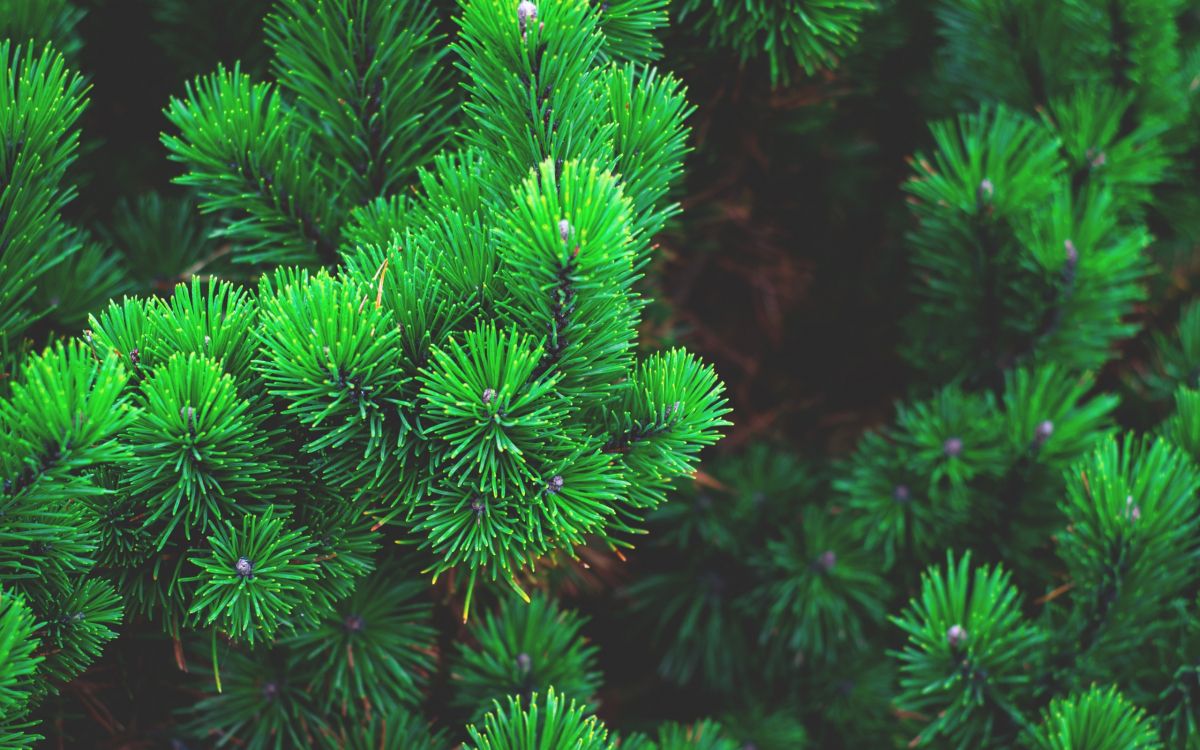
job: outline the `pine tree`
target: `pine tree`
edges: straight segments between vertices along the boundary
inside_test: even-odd
[[[126,297],[91,316],[84,336],[27,358],[0,410],[4,439],[6,589],[14,586],[13,643],[37,642],[36,687],[18,704],[23,712],[94,660],[125,615],[154,621],[174,640],[200,650],[189,662],[210,676],[188,731],[249,747],[285,747],[324,741],[369,742],[393,708],[418,709],[433,665],[427,580],[451,577],[465,621],[479,580],[519,588],[517,574],[590,543],[619,550],[726,423],[722,387],[712,370],[681,349],[638,356],[635,333],[644,301],[635,286],[652,251],[651,238],[678,209],[667,197],[682,168],[688,107],[679,82],[640,63],[658,13],[627,19],[611,42],[585,0],[533,4],[475,0],[463,5],[456,42],[447,48],[427,7],[416,2],[308,2],[282,2],[265,22],[277,82],[258,84],[235,66],[198,79],[165,113],[179,131],[163,141],[188,170],[178,181],[196,191],[233,263],[252,268],[258,287],[197,275],[172,289],[166,284],[183,258],[219,252],[160,198],[143,199],[113,231],[163,297]],[[9,94],[32,117],[47,109],[40,96],[74,112],[80,104],[57,90],[68,78],[60,58],[12,57],[51,83]],[[58,186],[62,170],[15,175],[43,191],[49,204],[35,230],[65,239],[54,212],[70,193]],[[589,658],[557,624],[526,645],[539,660],[554,647]],[[66,161],[75,140],[57,121],[40,159]],[[588,670],[573,684],[568,672],[546,677],[586,699],[598,679]],[[473,677],[480,697],[508,693],[503,674]],[[457,110],[445,74],[455,59],[467,94]],[[21,645],[5,675],[20,681],[34,663]],[[174,260],[140,248],[157,236],[179,243]],[[19,259],[28,268],[45,263],[41,241]],[[541,602],[519,615],[536,623],[548,605]],[[35,633],[21,617],[27,606],[41,624]],[[422,723],[393,718],[422,737]]]
[[[80,116],[109,83],[89,87],[89,30],[102,3],[0,1],[0,480],[0,748],[98,743],[91,729],[121,742],[233,748],[788,750],[807,747],[1192,748],[1200,734],[1197,537],[1200,520],[1200,309],[1190,299],[1198,237],[1200,15],[1176,0],[940,0],[936,3],[523,0],[264,0],[232,4],[147,0],[144,29],[182,79],[160,122],[175,188],[113,197],[116,211],[97,213],[87,187],[104,149]],[[690,309],[650,308],[663,257],[682,278],[716,267],[720,313],[731,318],[728,271],[817,282],[798,338],[764,301],[782,357],[734,363],[787,389],[739,434],[771,436],[696,467],[730,415],[715,369],[665,341],[692,340],[722,361],[736,360]],[[894,407],[805,390],[842,372],[823,350],[793,344],[847,336],[895,344],[861,362],[888,364]],[[685,204],[719,206],[729,223],[678,223],[693,107],[670,67],[690,74],[708,54],[702,102],[745,122],[733,151],[718,117],[704,111]],[[786,261],[769,268],[705,257],[785,245]],[[158,710],[152,728],[112,718],[98,692],[143,718]],[[760,405],[775,398],[748,376],[736,399]],[[879,248],[849,253],[835,239],[877,236]],[[776,236],[770,212],[795,212],[793,233]],[[135,650],[155,674],[140,686],[127,659]],[[869,217],[874,231],[836,231]],[[832,315],[821,304],[852,290]]]
[[[804,724],[819,746],[1036,747],[1186,747],[1195,723],[1192,677],[1195,592],[1189,539],[1195,513],[1195,314],[1185,304],[1178,331],[1153,336],[1148,368],[1123,375],[1126,388],[1112,391],[1114,362],[1144,325],[1156,265],[1196,235],[1175,194],[1191,189],[1194,133],[1189,90],[1196,68],[1181,51],[1182,4],[1136,2],[1047,4],[1000,1],[936,4],[937,68],[927,96],[930,144],[913,155],[907,184],[910,299],[900,347],[916,377],[888,423],[866,433],[849,456],[802,461],[765,444],[704,467],[708,480],[653,516],[661,524],[641,576],[628,586],[633,610],[658,633],[660,675],[701,696],[726,696],[746,715],[804,704]],[[1145,435],[1126,429],[1131,394],[1151,409]]]

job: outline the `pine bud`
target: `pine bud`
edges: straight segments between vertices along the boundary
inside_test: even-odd
[[[348,632],[355,633],[361,632],[365,626],[365,621],[361,615],[353,614],[345,618],[344,622],[344,626]]]
[[[528,674],[530,672],[532,665],[532,661],[530,655],[527,653],[522,652],[517,655],[516,660],[518,669],[522,675]]]
[[[564,218],[559,223],[559,228],[560,236],[564,242],[567,242],[572,232],[572,228],[568,220]]]
[[[495,398],[497,394],[495,390],[491,388],[486,388],[483,392],[481,397],[483,404],[487,405],[491,403]]]
[[[953,624],[947,631],[946,637],[949,644],[953,649],[957,649],[965,643],[968,637],[967,631],[960,624]]]
[[[529,0],[521,0],[517,8],[517,14],[520,32],[524,37],[528,22],[537,18],[537,6]]]
[[[482,517],[486,512],[486,505],[482,498],[474,497],[471,502],[471,510],[475,513],[477,518]]]
[[[1071,239],[1064,240],[1064,247],[1066,258],[1066,263],[1069,268],[1074,268],[1078,260],[1078,252],[1076,247]]]
[[[894,487],[892,495],[895,502],[906,503],[911,499],[910,491],[907,485],[899,484]]]
[[[238,576],[242,578],[249,578],[253,577],[253,564],[246,556],[241,556],[235,563],[234,568]]]
[[[1132,495],[1128,495],[1126,502],[1126,517],[1132,522],[1136,521],[1140,519],[1140,507],[1134,504],[1134,501]]]
[[[265,700],[272,701],[276,699],[279,695],[280,690],[278,684],[273,681],[269,681],[262,686],[262,694]]]
[[[982,204],[990,201],[994,194],[995,189],[993,184],[989,179],[985,178],[981,182],[977,190],[977,201]]]
[[[831,550],[827,550],[819,556],[817,561],[818,565],[823,572],[830,572],[835,566],[837,561],[837,557],[835,552]]]
[[[1049,438],[1052,435],[1054,428],[1053,422],[1049,420],[1044,420],[1037,425],[1035,432],[1034,442],[1036,446],[1041,447]]]
[[[547,492],[551,494],[556,494],[561,491],[564,485],[564,478],[560,475],[554,475],[549,482],[547,488]]]
[[[952,437],[947,439],[946,439],[943,445],[943,451],[946,456],[952,458],[957,457],[962,454],[963,446],[963,441],[957,437]]]
[[[139,348],[135,347],[130,350],[129,355],[131,363],[136,366],[140,364],[140,353]]]

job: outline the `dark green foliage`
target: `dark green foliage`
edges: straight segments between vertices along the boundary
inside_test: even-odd
[[[670,723],[662,725],[653,739],[640,735],[631,736],[622,742],[619,747],[625,750],[740,750],[739,744],[724,734],[721,725],[709,720],[704,720],[688,727],[677,723]]]
[[[1029,747],[1039,750],[1078,750],[1092,747],[1096,750],[1154,750],[1165,747],[1146,719],[1145,711],[1134,706],[1114,688],[1103,690],[1097,686],[1084,693],[1054,700],[1045,711],[1042,725],[1032,732],[1027,740]]]
[[[502,601],[497,611],[486,613],[471,630],[476,645],[462,647],[450,669],[456,688],[455,705],[476,722],[499,701],[510,695],[526,698],[536,693],[544,693],[552,688],[561,696],[588,706],[601,683],[601,676],[596,667],[596,648],[582,640],[580,630],[585,621],[575,613],[560,609],[543,595],[535,595],[528,604],[510,598]]]
[[[766,668],[756,645],[762,623],[756,610],[743,605],[754,584],[748,558],[773,540],[779,524],[790,517],[792,506],[813,490],[811,479],[796,459],[760,446],[738,461],[718,466],[717,478],[730,486],[734,497],[702,487],[656,511],[650,520],[657,532],[651,550],[650,566],[627,590],[636,610],[653,619],[655,644],[660,648],[659,673],[678,684],[697,679],[709,689],[725,693],[747,677]]]
[[[355,747],[438,748],[445,739],[410,711],[416,708],[433,666],[431,608],[423,599],[425,586],[395,564],[387,564],[358,583],[353,593],[306,627],[276,639],[266,652],[218,649],[219,675],[207,673],[207,653],[200,657],[202,674],[210,681],[219,676],[223,691],[199,702],[192,710],[189,726],[196,735],[215,733],[229,742],[235,738],[254,747],[286,747],[294,744]],[[262,584],[271,573],[268,557],[255,559],[251,577],[240,579],[245,589]]]
[[[1181,310],[1177,326],[1168,334],[1157,331],[1154,336],[1154,360],[1152,368],[1142,375],[1142,386],[1151,399],[1162,401],[1170,398],[1178,386],[1193,388],[1200,387],[1200,305],[1194,302],[1187,305]]]
[[[994,746],[996,734],[1003,734],[1008,725],[1021,721],[1019,708],[1035,691],[1028,671],[1046,637],[1039,628],[1023,620],[1017,593],[1004,570],[985,566],[972,569],[969,553],[956,560],[950,555],[945,572],[935,567],[923,576],[920,594],[894,622],[909,636],[905,648],[896,655],[901,665],[899,707],[932,717],[918,738],[923,744],[941,739],[958,748]]]
[[[312,746],[326,712],[319,710],[318,697],[303,680],[302,676],[293,674],[292,666],[285,658],[257,658],[239,650],[219,654],[222,691],[207,694],[192,706],[194,716],[185,728],[198,737],[211,737],[216,747],[228,746],[235,742],[256,748],[278,748]],[[195,670],[212,684],[211,664],[204,658],[198,658],[199,667]]]
[[[77,584],[70,589],[66,597],[45,608],[46,625],[37,633],[43,641],[47,656],[40,669],[55,683],[65,683],[82,673],[87,666],[99,656],[105,644],[117,636],[115,629],[121,622],[123,613],[121,600],[112,584],[102,579],[90,579]]]
[[[881,620],[884,614],[881,604],[886,595],[886,588],[877,571],[878,566],[873,556],[863,551],[849,533],[851,527],[835,518],[810,509],[799,521],[800,535],[786,528],[778,538],[769,540],[761,554],[751,561],[751,567],[758,584],[746,602],[763,614],[760,641],[778,642],[784,650],[783,657],[816,661],[833,659],[840,650],[857,648],[863,636],[863,625]]]
[[[909,636],[908,646],[898,654],[902,669],[900,706],[935,719],[921,729],[920,740],[927,743],[942,735],[957,746],[1008,745],[1018,733],[1026,732],[1037,747],[1093,747],[1079,736],[1130,736],[1116,747],[1159,746],[1157,736],[1140,723],[1139,714],[1112,694],[1090,693],[1078,700],[1057,696],[1047,710],[1044,727],[1034,730],[1032,715],[1047,684],[1084,687],[1094,681],[1122,680],[1143,695],[1161,681],[1135,667],[1139,655],[1187,637],[1184,591],[1195,582],[1193,570],[1169,562],[1191,556],[1198,469],[1190,459],[1167,442],[1130,437],[1106,439],[1067,471],[1066,498],[1060,502],[1063,530],[1057,536],[1057,551],[1073,591],[1047,608],[1044,626],[1023,617],[1017,593],[1006,573],[984,566],[971,573],[967,556],[951,561],[945,574],[935,568],[923,581],[922,592],[895,621]],[[1171,687],[1162,694],[1167,706],[1177,706],[1184,697]]]
[[[1,0],[0,5],[0,39],[10,39],[19,44],[29,43],[33,46],[51,45],[69,59],[74,59],[78,54],[82,43],[77,32],[77,27],[86,12],[68,0]]]
[[[0,157],[0,268],[0,335],[9,347],[44,311],[29,304],[42,276],[80,250],[83,244],[71,241],[76,235],[62,218],[62,210],[74,196],[76,190],[65,182],[66,171],[76,156],[80,134],[75,127],[85,105],[86,85],[80,76],[68,70],[62,56],[47,46],[40,54],[31,46],[22,47],[6,40],[0,41],[0,58],[6,73],[0,80],[0,139],[7,145]]]
[[[909,357],[921,369],[941,378],[966,377],[968,381],[994,384],[999,373],[1010,367],[1048,361],[1077,370],[1095,369],[1107,360],[1113,340],[1130,335],[1133,329],[1123,320],[1144,294],[1138,285],[1146,270],[1142,252],[1150,241],[1145,229],[1122,227],[1110,188],[1099,180],[1080,192],[1073,192],[1059,139],[1034,121],[1005,108],[984,108],[978,115],[961,116],[957,124],[941,123],[932,127],[938,149],[934,155],[914,157],[918,173],[907,185],[918,224],[911,236],[920,283],[913,290],[922,303],[911,324],[914,331],[936,332],[936,336],[915,337]]]
[[[506,705],[497,702],[493,711],[487,714],[480,723],[468,727],[469,740],[463,745],[463,750],[525,750],[529,748],[576,748],[580,750],[614,750],[617,745],[609,740],[607,729],[594,717],[585,717],[584,707],[549,690],[541,700],[536,693],[525,702],[513,697],[507,699]]]
[[[1181,107],[1183,95],[1172,79],[1179,65],[1178,30],[1174,20],[1184,4],[1173,0],[1076,0],[1048,5],[1031,0],[970,0],[966,2],[942,2],[937,8],[939,32],[947,42],[941,49],[943,75],[950,91],[970,99],[1000,101],[1027,109],[1046,103],[1083,85],[1098,85],[1137,91],[1139,108],[1155,114]]]
[[[339,602],[333,615],[322,618],[315,628],[302,630],[282,640],[281,644],[295,653],[314,673],[313,682],[320,687],[316,697],[324,699],[327,709],[343,711],[354,705],[368,705],[385,714],[395,706],[416,707],[420,702],[427,678],[434,668],[433,658],[426,648],[436,635],[431,625],[431,607],[424,601],[425,587],[408,572],[393,564],[386,564],[355,587],[353,594]]]
[[[66,240],[67,256],[62,262],[54,265],[40,276],[30,307],[35,310],[45,312],[43,323],[49,323],[58,329],[76,331],[82,329],[90,313],[102,307],[111,299],[129,290],[130,284],[125,265],[120,257],[109,252],[104,243],[92,238],[86,230],[74,229],[71,237]]]
[[[771,0],[755,0],[726,4],[711,0],[682,0],[677,11],[681,23],[693,25],[708,36],[710,44],[731,48],[743,62],[764,55],[769,63],[771,84],[787,83],[800,67],[809,76],[819,68],[830,67],[837,62],[837,57],[851,47],[857,39],[865,15],[876,7],[872,0],[796,0],[792,2],[775,2]]]
[[[721,720],[722,733],[741,741],[742,745],[734,745],[740,750],[748,744],[759,750],[801,750],[810,746],[808,733],[801,718],[785,710],[777,710],[768,714],[759,706],[755,706],[734,716],[725,715]]]
[[[153,23],[153,40],[184,77],[209,71],[216,63],[240,60],[252,71],[261,71],[266,67],[269,51],[263,42],[261,32],[263,18],[274,4],[273,0],[241,0],[233,4],[220,0],[149,0],[148,5]]]
[[[1001,397],[965,393],[955,387],[943,389],[932,400],[899,405],[895,426],[866,435],[833,486],[844,495],[858,539],[883,552],[886,566],[911,556],[927,562],[933,549],[964,541],[963,533],[977,533],[980,544],[1005,543],[995,538],[993,523],[1013,524],[1016,518],[1037,526],[1054,525],[1058,519],[1046,514],[1061,494],[1063,469],[1088,451],[1104,433],[1116,400],[1109,397],[1085,398],[1093,382],[1089,376],[1070,377],[1054,366],[1031,370],[1020,369],[1008,373]],[[1023,561],[1030,552],[1012,548],[1007,551]],[[948,441],[958,440],[959,451],[948,456]]]
[[[118,250],[124,262],[124,269],[142,292],[167,293],[177,282],[198,275],[227,274],[229,270],[226,260],[231,248],[226,244],[219,244],[210,236],[214,228],[211,223],[197,216],[194,205],[185,198],[164,197],[157,193],[145,193],[132,200],[124,199],[118,203],[111,221],[100,230],[107,243]],[[99,310],[103,305],[95,305],[89,311]]]
[[[400,709],[392,709],[374,717],[363,727],[351,725],[349,729],[340,727],[323,736],[316,746],[330,750],[441,750],[452,745],[444,733],[431,730],[419,716]]]
[[[1079,632],[1078,650],[1103,664],[1105,673],[1115,668],[1108,663],[1146,643],[1159,625],[1170,622],[1147,617],[1151,612],[1166,616],[1169,601],[1195,581],[1192,571],[1169,562],[1194,554],[1194,529],[1199,522],[1194,496],[1200,483],[1200,469],[1183,453],[1163,441],[1144,442],[1129,436],[1120,441],[1108,440],[1087,459],[1074,467],[1063,509],[1069,524],[1060,541],[1060,553],[1076,585],[1089,594],[1080,595],[1072,624]]]
[[[1200,460],[1200,391],[1181,385],[1174,393],[1174,410],[1170,417],[1161,425],[1161,433],[1170,443],[1181,449],[1194,461]]]

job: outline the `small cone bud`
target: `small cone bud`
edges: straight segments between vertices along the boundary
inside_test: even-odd
[[[828,572],[832,570],[836,564],[837,558],[835,551],[827,550],[818,557],[818,564],[823,571]]]
[[[1126,515],[1130,521],[1136,521],[1140,519],[1140,507],[1134,503],[1132,495],[1127,496],[1126,505]]]
[[[253,574],[253,564],[247,557],[241,556],[235,563],[234,568],[237,575],[243,578],[250,578]]]
[[[895,501],[903,503],[908,502],[911,498],[911,494],[907,485],[901,484],[895,486],[892,494]]]
[[[481,397],[483,404],[490,404],[495,398],[497,394],[495,390],[491,388],[487,388],[482,393]]]
[[[960,624],[953,624],[947,631],[946,637],[948,642],[951,647],[956,649],[962,646],[966,641],[968,637],[967,631]]]
[[[537,6],[529,0],[521,0],[517,8],[517,17],[521,34],[524,35],[529,21],[537,18]]]
[[[957,457],[961,455],[963,448],[963,441],[958,436],[946,439],[943,445],[943,453],[948,457]]]
[[[989,179],[985,178],[981,182],[977,190],[977,200],[982,203],[990,201],[994,194],[995,190],[994,185]]]
[[[564,242],[568,241],[572,231],[572,228],[568,220],[564,218],[559,223],[559,228],[560,236]]]
[[[1035,433],[1035,444],[1039,447],[1045,443],[1053,433],[1054,427],[1053,422],[1049,420],[1044,420],[1038,424]]]

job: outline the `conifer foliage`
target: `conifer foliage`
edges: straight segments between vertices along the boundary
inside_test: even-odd
[[[428,4],[401,0],[285,0],[265,20],[275,80],[262,84],[233,66],[199,78],[165,109],[173,129],[162,137],[231,258],[259,275],[257,286],[197,277],[159,297],[126,297],[91,316],[83,335],[26,358],[0,408],[2,622],[0,692],[14,733],[40,696],[85,668],[125,617],[154,621],[174,640],[196,644],[207,696],[194,709],[188,730],[226,746],[293,747],[322,742],[375,746],[372,736],[425,726],[402,715],[419,706],[434,665],[428,581],[452,578],[465,621],[475,588],[497,580],[528,601],[516,578],[546,557],[569,556],[582,544],[621,548],[726,422],[722,387],[712,370],[682,349],[638,355],[635,336],[644,301],[635,286],[651,254],[651,238],[678,209],[668,196],[682,169],[689,108],[678,80],[645,66],[659,11],[606,18],[584,0],[470,0],[461,7],[452,46]],[[6,213],[4,262],[21,271],[47,266],[46,249],[71,237],[56,216],[70,192],[59,185],[76,140],[83,85],[58,56],[5,47],[9,132],[27,134],[10,165],[9,202],[37,196],[45,205]],[[585,700],[598,682],[589,653],[548,602],[519,602],[499,618],[530,622],[529,669]],[[529,726],[572,735],[580,711],[551,698],[541,718],[487,718],[475,740],[491,747]],[[467,658],[462,705],[508,694],[512,668]],[[6,331],[22,321],[28,290],[7,288]],[[151,199],[141,211],[166,219],[171,209]],[[502,637],[488,618],[484,647]]]
[[[1195,682],[1197,601],[1193,543],[1197,512],[1197,309],[1185,296],[1177,328],[1136,339],[1162,293],[1161,267],[1182,256],[1172,277],[1187,289],[1196,236],[1191,200],[1197,166],[1194,5],[1135,1],[1047,3],[982,0],[933,4],[938,43],[925,97],[930,121],[926,143],[912,154],[902,188],[909,215],[905,240],[909,295],[899,349],[914,378],[890,420],[865,434],[845,456],[802,459],[781,446],[759,445],[705,467],[706,480],[650,516],[654,533],[627,594],[629,616],[650,629],[662,678],[729,707],[728,730],[758,719],[744,735],[755,747],[1116,748],[1194,746],[1198,721]],[[776,713],[798,714],[808,738],[777,745],[788,729],[767,719]]]
[[[745,0],[733,3],[722,3],[717,0],[679,0],[675,9],[680,22],[693,28],[697,34],[705,36],[710,44],[731,50],[744,64],[751,59],[766,58],[771,85],[787,84],[801,73],[811,74],[820,69],[835,67],[840,55],[851,48],[857,40],[866,16],[877,8],[875,0],[792,0],[786,3],[769,0]]]
[[[187,73],[153,106],[164,190],[113,196],[111,211],[90,190],[107,144],[87,129],[108,80],[90,78],[88,30],[118,3],[0,0],[0,668],[0,750],[50,745],[359,750],[793,750],[830,747],[1117,750],[1200,747],[1200,305],[1191,299],[1200,224],[1200,11],[1185,0],[879,0],[255,0],[226,4],[144,0],[148,44]],[[840,288],[885,289],[895,297],[893,409],[805,394],[809,374],[832,364],[794,350],[796,391],[738,435],[770,434],[697,466],[731,422],[723,381],[697,354],[664,344],[679,335],[726,357],[713,331],[676,329],[691,313],[650,306],[659,268],[691,275],[697,250],[675,240],[681,209],[785,172],[769,162],[804,138],[820,139],[829,182],[802,188],[853,193],[870,158],[890,192],[876,214],[829,199],[833,223],[869,215],[905,277],[863,266]],[[713,100],[769,107],[781,122],[741,130],[757,164],[734,165],[732,184],[683,184],[694,110],[677,71],[728,68],[732,59],[764,70],[756,85],[737,69],[712,82]],[[914,128],[860,122],[865,91],[912,106]],[[777,192],[747,197],[746,248],[775,231],[759,217],[798,199]],[[704,114],[699,162],[718,163],[726,116]],[[829,283],[825,256],[797,248],[815,283]],[[823,433],[796,450],[791,416]],[[720,54],[698,67],[689,35]],[[803,226],[804,244],[824,245],[824,226]],[[924,56],[914,80],[891,71]],[[822,335],[842,330],[820,310]]]

